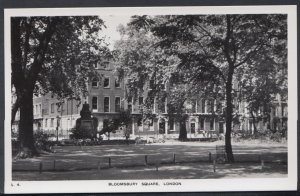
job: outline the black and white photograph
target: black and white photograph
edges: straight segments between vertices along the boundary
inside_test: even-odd
[[[67,9],[5,10],[5,87],[6,127],[5,131],[6,159],[6,191],[11,193],[78,192],[118,192],[244,190],[292,190],[297,188],[297,67],[296,6],[252,6],[235,8],[198,7],[106,8]],[[67,185],[57,186],[61,181]]]

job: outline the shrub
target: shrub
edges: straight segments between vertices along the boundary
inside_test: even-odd
[[[35,146],[38,150],[49,151],[47,152],[52,152],[52,147],[54,144],[54,142],[49,140],[50,136],[51,135],[43,132],[44,131],[39,131],[35,133],[34,134]]]
[[[282,134],[278,131],[276,132],[271,134],[270,137],[270,138],[272,141],[281,142],[282,138]]]
[[[90,131],[88,131],[80,129],[73,128],[72,130],[71,128],[71,132],[72,134],[70,136],[71,139],[89,139],[94,138],[94,136],[92,132]]]
[[[281,134],[283,133],[279,131],[275,132],[270,131],[272,130],[261,131],[263,130],[258,130],[256,133],[252,134],[252,133],[248,131],[238,130],[237,130],[232,133],[233,142],[234,141],[236,141],[237,142],[241,140],[258,140],[256,139],[265,140],[269,140],[277,142],[281,142],[281,141],[284,136],[284,134]]]

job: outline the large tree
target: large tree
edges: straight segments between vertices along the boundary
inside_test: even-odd
[[[153,108],[157,106],[155,113],[160,113],[162,108],[165,107],[166,102],[166,98],[168,98],[168,114],[180,121],[181,127],[179,137],[180,140],[185,140],[187,137],[185,122],[186,116],[181,114],[185,113],[184,108],[184,103],[187,98],[187,93],[189,89],[185,88],[184,73],[175,73],[176,67],[174,67],[177,63],[178,58],[165,54],[164,51],[159,49],[154,45],[159,41],[146,29],[138,29],[130,27],[119,26],[119,31],[122,37],[115,45],[115,58],[117,62],[116,67],[121,77],[125,78],[127,90],[126,94],[128,99],[136,102],[138,97],[146,95],[143,106],[142,114],[144,119],[151,119],[155,116]],[[172,84],[173,87],[167,92],[165,91],[166,83]]]
[[[152,36],[151,40],[156,44],[149,44],[149,42],[144,42],[144,48],[150,46],[145,52],[146,56],[140,56],[133,52],[127,58],[131,60],[131,64],[125,64],[137,78],[136,71],[139,67],[144,70],[138,63],[140,59],[147,59],[147,55],[150,55],[152,59],[156,56],[150,51],[162,51],[166,55],[176,59],[172,67],[178,72],[185,72],[189,82],[195,84],[200,84],[205,80],[214,82],[215,86],[219,86],[223,87],[226,107],[226,125],[225,144],[227,156],[229,162],[234,162],[234,158],[231,143],[231,135],[233,115],[233,83],[236,70],[254,65],[259,66],[259,62],[267,57],[275,59],[284,58],[269,48],[275,48],[279,45],[282,50],[287,51],[285,46],[287,31],[286,15],[169,15],[165,16],[134,16],[130,24],[131,28],[135,27],[136,31],[146,31]],[[157,66],[153,69],[151,73],[146,73],[144,78],[157,72],[157,67],[169,67],[161,63],[157,62]],[[131,69],[131,65],[136,63],[135,69]],[[169,60],[160,55],[160,59]],[[129,39],[131,38],[129,33]]]
[[[253,132],[255,135],[258,131],[257,127],[257,123],[260,121],[266,122],[270,121],[270,117],[271,109],[274,105],[274,102],[279,95],[281,99],[286,100],[287,92],[287,74],[286,60],[287,60],[286,56],[279,60],[283,62],[277,62],[270,58],[266,58],[261,61],[258,66],[252,66],[246,67],[242,70],[237,70],[236,74],[236,78],[239,82],[237,90],[237,101],[240,103],[245,102],[251,118],[252,118],[253,128],[254,128]],[[284,49],[281,54],[285,53]]]
[[[17,156],[23,158],[39,154],[34,146],[33,131],[33,95],[39,93],[44,94],[50,92],[60,99],[68,97],[78,99],[87,93],[86,86],[88,79],[96,75],[94,68],[94,64],[98,62],[101,58],[109,54],[104,42],[99,36],[99,32],[103,26],[103,21],[97,17],[91,17],[72,16],[68,17],[11,17],[11,33],[12,87],[16,94],[17,98],[12,110],[12,122],[14,121],[15,113],[20,109],[19,134],[20,150]]]
[[[138,97],[146,94],[146,99],[144,103],[144,108],[143,112],[144,118],[153,118],[155,114],[153,114],[154,105],[158,105],[158,114],[161,108],[167,105],[167,115],[171,118],[175,118],[180,124],[179,140],[183,140],[187,139],[186,122],[187,118],[185,105],[189,102],[199,98],[212,98],[219,99],[222,95],[219,88],[216,88],[216,84],[219,83],[217,78],[212,77],[210,68],[197,73],[193,78],[190,69],[182,69],[181,58],[175,53],[172,54],[170,49],[158,46],[162,40],[158,37],[154,36],[150,29],[155,24],[154,20],[147,20],[147,16],[138,17],[134,16],[131,22],[126,26],[119,26],[119,31],[121,35],[121,39],[115,44],[115,58],[117,62],[116,67],[121,77],[125,77],[127,90],[127,96],[136,101]]]

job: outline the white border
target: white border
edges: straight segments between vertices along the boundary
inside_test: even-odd
[[[19,9],[4,9],[5,51],[5,134],[5,193],[31,193],[92,192],[159,192],[182,191],[186,192],[195,191],[266,191],[271,190],[275,191],[286,190],[297,190],[297,105],[297,9],[296,5],[282,6],[205,6],[201,7],[197,6],[193,7],[154,7],[98,8],[53,8]],[[261,13],[272,14],[288,14],[288,109],[288,144],[288,178],[233,179],[218,179],[178,180],[183,184],[179,187],[175,187],[162,186],[158,187],[148,186],[144,187],[128,186],[117,187],[108,186],[108,182],[116,182],[115,180],[106,181],[102,180],[96,181],[19,181],[22,186],[18,186],[11,187],[12,180],[11,167],[12,169],[10,124],[11,114],[11,90],[10,86],[11,82],[11,57],[10,53],[11,49],[10,42],[10,17],[15,16],[48,16],[89,15],[123,15],[146,14],[150,15],[185,14],[263,14]],[[129,181],[140,182],[146,180],[127,180]],[[161,183],[165,180],[154,180]],[[14,185],[18,182],[13,181]],[[121,183],[122,180],[116,181]]]

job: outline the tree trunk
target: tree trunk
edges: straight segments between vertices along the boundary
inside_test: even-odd
[[[19,151],[16,158],[23,158],[32,157],[38,155],[38,153],[36,149],[34,144],[33,131],[33,91],[24,89],[23,92],[23,96],[20,102],[20,111],[19,132],[19,138],[20,146]]]
[[[19,98],[18,97],[12,108],[11,123],[11,125],[14,123],[16,114],[19,108],[20,102]]]
[[[232,97],[232,81],[233,71],[233,67],[231,68],[229,68],[228,79],[227,77],[226,86],[226,125],[225,144],[225,148],[227,156],[228,162],[232,163],[233,161],[234,163],[234,158],[232,150],[231,140],[232,124],[232,118],[233,118],[232,114],[233,110]]]
[[[180,120],[180,125],[179,140],[182,141],[187,140],[187,136],[186,125],[184,118],[183,120]]]

